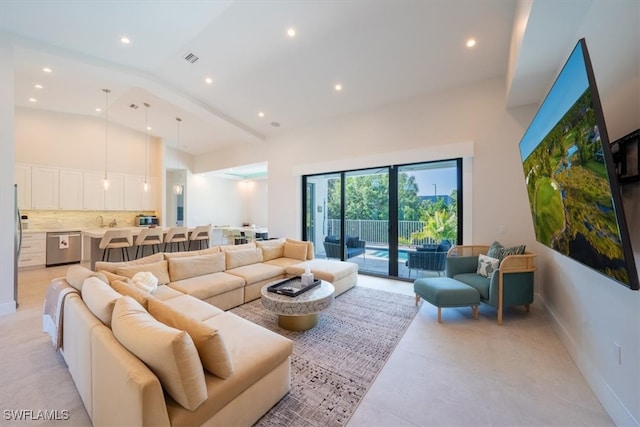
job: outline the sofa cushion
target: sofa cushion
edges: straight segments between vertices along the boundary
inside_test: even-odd
[[[331,282],[337,281],[358,271],[358,267],[356,263],[331,260],[314,259],[286,267],[286,273],[290,275],[294,275],[298,276],[304,273],[307,265],[308,265],[315,278]]]
[[[164,389],[174,400],[187,409],[194,410],[207,399],[207,392],[202,365],[193,341],[187,332],[170,327],[158,321],[145,311],[143,307],[130,297],[122,297],[117,301],[113,313],[112,329],[115,337],[123,346],[140,359],[156,374]]]
[[[158,285],[163,285],[169,283],[170,279],[168,271],[168,262],[163,260],[163,261],[138,265],[125,266],[116,268],[115,273],[130,278],[139,272],[151,272],[158,280]]]
[[[313,243],[313,242],[308,241],[304,241],[287,238],[286,237],[285,242],[286,242],[298,244],[306,244],[307,246],[307,250],[306,259],[309,260],[313,259],[315,254]]]
[[[262,250],[258,248],[250,248],[252,249],[237,250],[226,252],[226,268],[227,270],[248,265],[257,263],[261,263],[263,261],[262,254]]]
[[[221,378],[226,379],[233,373],[233,365],[225,346],[224,339],[217,330],[199,320],[190,317],[189,311],[182,312],[175,310],[167,303],[156,300],[149,300],[149,313],[162,323],[175,328],[186,331],[191,337],[198,351],[202,363],[205,369]]]
[[[204,321],[223,313],[224,311],[208,303],[189,295],[181,294],[181,296],[164,301],[164,303],[176,311],[187,314],[191,318],[200,321]]]
[[[282,257],[278,258],[263,262],[266,264],[277,266],[281,267],[286,269],[288,266],[293,265],[299,264],[303,262],[298,259],[294,259]]]
[[[166,301],[180,296],[184,295],[184,293],[172,288],[167,285],[159,285],[157,289],[152,293],[153,297],[162,301]]]
[[[260,247],[262,251],[263,255],[263,262],[264,262],[280,258],[284,256],[284,243],[273,245],[261,245]]]
[[[108,278],[103,274],[99,272],[95,272],[83,266],[79,265],[73,265],[67,269],[66,277],[66,281],[74,288],[79,291],[81,291],[82,285],[85,280],[90,277],[96,277],[105,282],[105,283],[109,283]]]
[[[250,243],[235,245],[225,245],[220,247],[223,252],[236,251],[251,249],[253,249],[257,248],[256,243],[252,242]]]
[[[81,294],[83,300],[91,312],[107,327],[111,327],[112,315],[116,301],[123,296],[115,291],[110,285],[95,277],[91,277],[86,279],[82,287]]]
[[[480,293],[481,299],[485,300],[489,300],[490,279],[479,275],[475,273],[463,273],[461,274],[457,274],[453,276],[453,280],[454,279],[473,287]]]
[[[306,244],[303,244],[286,242],[284,244],[283,256],[286,258],[295,259],[302,261],[306,260],[308,247]]]
[[[478,263],[476,273],[484,277],[490,278],[494,271],[499,268],[500,260],[496,258],[493,258],[479,253],[478,259]]]
[[[236,289],[241,288],[245,285],[245,281],[241,278],[226,272],[219,272],[206,275],[194,277],[170,283],[169,286],[176,290],[202,300],[231,291]]]
[[[340,244],[340,240],[338,237],[331,235],[327,235],[329,236],[326,236],[324,241],[328,243]]]
[[[189,257],[200,255],[205,255],[222,252],[219,246],[214,246],[212,247],[195,251],[165,252],[163,257],[167,260],[174,258]]]
[[[124,282],[128,282],[129,281],[129,277],[124,276],[116,274],[112,272],[105,270],[99,270],[98,272],[104,275],[107,279],[110,284],[115,280],[119,280]]]
[[[161,253],[156,253],[156,254],[130,261],[122,262],[104,262],[100,261],[95,263],[95,271],[105,270],[116,274],[116,268],[131,266],[155,263],[163,260],[165,256]]]
[[[200,255],[188,257],[169,258],[168,263],[169,271],[169,275],[172,282],[202,275],[224,271],[225,267],[225,253],[212,253],[210,254]]]
[[[354,248],[358,246],[359,240],[360,242],[359,236],[345,236],[345,243],[347,247],[351,247]]]
[[[246,281],[246,286],[263,281],[271,279],[275,279],[283,277],[285,273],[285,268],[273,265],[262,263],[256,263],[243,266],[228,270],[224,272],[242,278],[245,283]]]
[[[120,280],[114,280],[111,284],[112,288],[120,294],[132,297],[135,300],[147,310],[148,305],[147,301],[151,295],[145,292],[133,285]]]

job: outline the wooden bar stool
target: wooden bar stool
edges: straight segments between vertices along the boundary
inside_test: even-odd
[[[146,246],[151,246],[152,254],[155,254],[156,252],[160,252],[160,246],[163,242],[164,234],[162,228],[143,228],[136,238],[135,243],[136,249],[136,253],[135,257],[136,259],[144,257],[144,250]]]
[[[202,249],[203,243],[206,249],[208,248],[210,239],[211,225],[207,225],[203,226],[196,226],[189,236],[189,246],[188,250],[193,250],[197,241],[198,249]]]
[[[180,249],[180,243],[183,243],[184,249],[182,250],[187,251],[188,233],[188,227],[171,227],[168,231],[165,237],[164,244],[165,242],[164,250],[166,253],[168,248],[173,248],[173,244],[177,244],[178,252]]]
[[[121,229],[115,229],[111,230],[106,230],[99,244],[99,248],[104,250],[102,258],[102,261],[109,261],[111,249],[121,249],[122,255],[122,261],[129,261],[128,248],[133,247],[133,235],[131,230]]]

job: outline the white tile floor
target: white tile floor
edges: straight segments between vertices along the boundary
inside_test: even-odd
[[[506,312],[503,326],[497,326],[495,309],[481,305],[479,320],[474,320],[470,308],[443,309],[443,323],[437,324],[437,309],[422,300],[417,315],[349,422],[349,426],[608,426],[614,425],[557,337],[539,304],[533,304],[531,314],[517,308]],[[413,295],[412,284],[364,276],[359,276],[359,284]]]

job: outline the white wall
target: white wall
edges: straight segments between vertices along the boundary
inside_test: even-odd
[[[104,118],[98,117],[75,115],[23,108],[16,108],[15,119],[16,153],[15,162],[98,171],[105,171],[105,127]],[[107,171],[136,175],[145,175],[145,134],[110,123],[107,159]],[[162,158],[163,153],[161,140],[150,135],[148,155],[148,177],[157,177],[161,183]]]
[[[583,374],[617,425],[640,425],[640,291],[632,291],[568,258],[560,255],[538,244],[539,264],[545,267],[539,270],[542,297],[549,310],[557,332]],[[581,36],[585,37],[592,62],[610,139],[614,140],[640,127],[640,7],[637,2],[613,2],[599,1],[594,3],[583,24]],[[635,188],[625,188],[625,211],[635,242],[636,265],[640,266],[639,225],[640,199],[639,183]],[[616,344],[622,347],[622,364],[618,363]],[[636,71],[625,75],[620,70],[627,68]],[[636,67],[620,67],[630,61]]]
[[[14,115],[14,85],[13,50],[0,39],[0,237],[0,288],[0,315],[14,312],[16,308],[14,292],[14,250],[15,216],[14,188],[15,180],[14,176],[15,138]]]

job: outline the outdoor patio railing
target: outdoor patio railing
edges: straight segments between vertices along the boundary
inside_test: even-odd
[[[345,235],[352,236],[356,236],[367,242],[367,246],[372,246],[379,245],[384,246],[388,245],[389,223],[387,220],[346,220],[345,227]],[[398,221],[398,233],[399,241],[402,246],[410,244],[414,245],[438,243],[429,238],[417,240],[411,238],[412,234],[424,230],[425,223],[421,221]],[[329,234],[335,235],[339,235],[340,225],[340,220],[336,219],[328,219]]]

